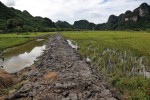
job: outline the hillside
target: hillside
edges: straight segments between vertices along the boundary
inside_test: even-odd
[[[139,7],[132,11],[129,11],[129,10],[124,13],[119,15],[120,16],[111,15],[106,23],[99,24],[95,24],[86,20],[83,20],[75,21],[73,25],[72,25],[65,21],[57,21],[56,23],[52,22],[52,20],[48,18],[36,17],[34,17],[27,11],[26,10],[22,12],[22,11],[12,8],[10,8],[6,6],[1,2],[0,3],[0,33],[9,32],[30,32],[35,31],[33,32],[40,31],[44,31],[42,32],[49,31],[56,31],[71,30],[75,29],[73,30],[150,30],[150,5],[149,5],[146,3],[141,4]]]
[[[26,10],[22,12],[22,11],[12,8],[10,8],[6,6],[1,2],[0,3],[0,32],[4,32],[5,31],[9,32],[12,31],[10,32],[16,31],[20,32],[33,31],[40,31],[46,28],[51,28],[55,27],[54,22],[52,22],[49,18],[35,17],[34,17],[27,11]]]
[[[146,3],[142,3],[139,7],[132,11],[129,11],[129,10],[124,13],[119,15],[120,16],[110,15],[110,18],[109,16],[108,21],[106,23],[98,24],[97,25],[93,23],[86,21],[88,20],[83,20],[75,21],[73,26],[74,26],[75,29],[81,29],[98,30],[149,30],[150,28],[150,5],[149,5]]]
[[[101,30],[146,30],[150,29],[150,5],[146,4],[148,3],[144,3],[139,6],[139,7],[132,11],[129,11],[129,10],[124,13],[125,14],[120,14],[119,16],[111,15],[108,20],[107,23],[101,24],[99,24],[98,29]]]

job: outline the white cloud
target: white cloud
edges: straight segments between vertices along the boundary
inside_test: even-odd
[[[6,5],[11,6],[15,6],[15,0],[6,0]]]
[[[141,3],[146,2],[149,4],[150,4],[150,0],[0,0],[8,6],[12,6],[15,8],[23,11],[24,10],[28,10],[33,16],[37,16],[48,17],[54,21],[60,20],[64,20],[69,22],[72,23],[77,20],[84,19],[86,19],[92,22],[98,23],[102,23],[107,21],[108,18],[110,14],[118,15],[125,12],[127,10],[132,10],[139,6]],[[9,4],[10,1],[13,1],[14,4],[10,5]]]

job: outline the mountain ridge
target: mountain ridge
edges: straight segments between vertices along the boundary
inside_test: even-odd
[[[86,20],[81,20],[75,21],[73,25],[72,25],[66,21],[60,21],[54,22],[50,19],[45,17],[46,18],[43,18],[39,16],[33,16],[26,10],[22,11],[9,7],[5,6],[0,0],[0,33],[15,32],[31,32],[44,31],[42,32],[50,31],[54,31],[73,30],[150,30],[150,5],[146,4],[148,3],[143,3],[138,7],[132,11],[128,10],[124,13],[123,13],[118,16],[114,15],[110,15],[107,22],[106,23],[98,24],[93,23]]]
[[[149,25],[150,19],[150,5],[149,5],[146,3],[142,3],[140,6],[132,11],[128,10],[124,13],[119,15],[119,16],[112,15],[108,18],[108,22],[107,20],[105,27],[106,25],[105,29],[111,30],[115,29],[113,30],[117,29],[116,30],[120,29],[120,30],[124,29],[122,30],[127,29],[134,29],[132,30],[136,29],[134,30],[138,29],[141,30],[146,29],[150,29],[150,23]]]
[[[14,7],[9,7],[5,6],[1,1],[0,4],[0,29],[3,33],[3,31],[8,32],[16,32],[16,31],[20,32],[37,31],[41,31],[46,28],[54,28],[55,26],[51,19],[44,17],[46,18],[38,17],[39,16],[34,17],[27,11],[26,10],[22,11],[12,8]]]

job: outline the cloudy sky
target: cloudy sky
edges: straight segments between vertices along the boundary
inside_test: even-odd
[[[97,23],[101,23],[106,22],[110,14],[118,15],[126,11],[127,10],[132,10],[138,7],[141,3],[145,2],[149,4],[150,6],[150,0],[0,0],[1,1],[5,4],[10,7],[13,7],[20,10],[26,10],[34,16],[38,16],[47,17],[53,20],[54,21],[60,20],[65,21],[67,21],[72,24],[74,21],[82,19],[86,19],[91,22]]]

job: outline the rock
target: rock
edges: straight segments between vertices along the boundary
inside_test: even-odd
[[[55,93],[61,94],[62,92],[62,90],[56,89],[52,91]]]
[[[101,98],[98,100],[105,100],[107,99]]]
[[[62,100],[71,100],[70,97],[66,97],[68,98],[62,98]]]
[[[116,98],[110,97],[106,97],[105,100],[118,100]]]
[[[103,90],[100,95],[102,96],[100,97],[104,97],[112,95],[111,94],[109,90]]]
[[[90,98],[92,95],[93,94],[89,91],[87,91],[85,92],[86,98]]]
[[[55,84],[56,88],[61,88],[62,86],[62,84],[61,83],[57,83]]]
[[[17,92],[22,93],[26,93],[32,89],[32,85],[30,84],[26,84]]]
[[[72,100],[78,100],[78,95],[76,93],[73,93],[69,94],[69,95],[71,99]]]
[[[102,89],[103,88],[98,86],[94,85],[93,86],[94,91],[101,91]]]
[[[63,97],[68,97],[69,93],[68,91],[64,92],[62,94]]]
[[[14,90],[11,90],[10,89],[9,94],[12,94],[16,92],[16,89],[12,89]]]
[[[63,84],[57,83],[55,84],[56,88],[60,89],[58,88],[66,89],[70,89],[75,87],[77,85],[74,83],[69,83]]]

